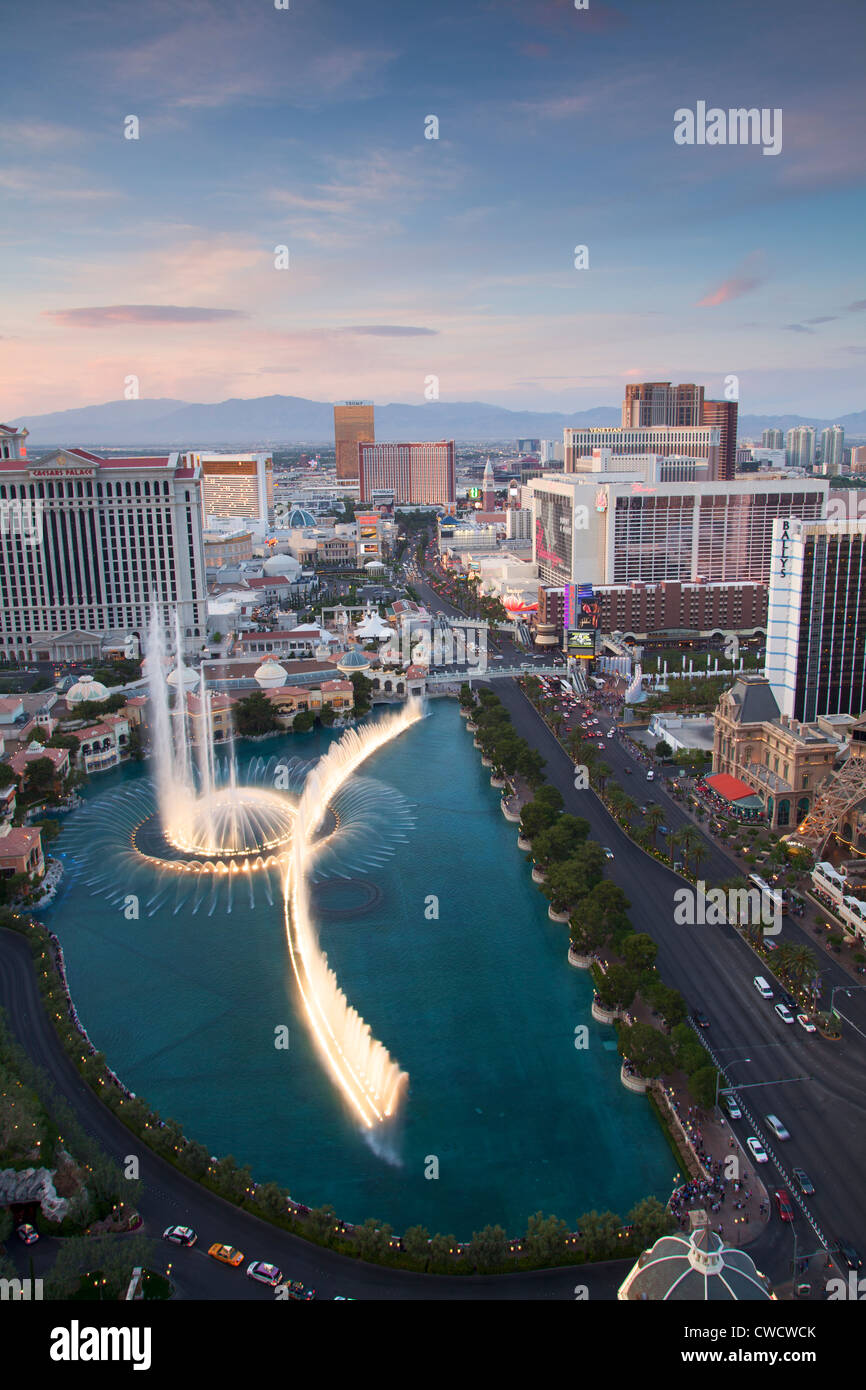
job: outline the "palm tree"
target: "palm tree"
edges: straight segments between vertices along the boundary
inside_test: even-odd
[[[794,984],[797,991],[802,990],[806,979],[811,979],[817,974],[818,962],[813,952],[806,945],[800,945],[793,948],[788,969],[789,976]]]
[[[684,865],[687,869],[690,855],[694,852],[696,853],[696,867],[697,865],[697,852],[701,844],[701,838],[693,827],[686,825],[680,831],[677,838],[682,854]]]
[[[657,835],[658,827],[664,822],[664,813],[660,807],[654,804],[648,810],[645,820],[645,828],[651,840],[653,847],[657,849]]]
[[[605,784],[608,777],[612,775],[612,768],[601,760],[596,768],[596,772],[602,792],[604,792]]]
[[[626,794],[623,797],[621,804],[621,809],[624,815],[630,818],[638,812],[638,805],[634,799]]]

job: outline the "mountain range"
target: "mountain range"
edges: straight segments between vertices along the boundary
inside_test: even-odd
[[[294,396],[275,395],[245,399],[235,398],[216,403],[189,403],[168,398],[119,401],[40,415],[16,417],[15,423],[28,426],[31,446],[154,446],[195,448],[239,445],[250,448],[297,444],[321,445],[333,442],[333,404]],[[454,439],[460,441],[511,441],[524,437],[561,439],[563,427],[618,426],[621,421],[620,406],[601,406],[571,413],[516,411],[482,402],[432,402],[417,405],[396,403],[375,407],[375,430],[377,441]],[[765,428],[787,429],[803,424],[821,429],[830,424],[842,424],[848,438],[866,438],[866,409],[832,419],[795,415],[740,415],[739,437],[757,439]]]

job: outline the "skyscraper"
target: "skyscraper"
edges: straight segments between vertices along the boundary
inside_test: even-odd
[[[628,383],[622,410],[622,428],[633,428],[656,425],[690,426],[703,424],[702,415],[704,388],[693,384],[671,386],[670,382]]]
[[[15,440],[3,439],[10,451],[0,459],[0,506],[15,522],[24,507],[36,526],[26,535],[16,524],[0,526],[0,653],[25,660],[91,659],[98,655],[103,637],[132,633],[142,636],[147,623],[152,594],[161,603],[165,620],[172,623],[176,607],[187,638],[204,637],[207,619],[201,480],[199,467],[185,465],[176,453],[162,456],[105,458],[80,449],[62,449],[39,459],[26,459]]]
[[[834,425],[824,429],[821,434],[822,472],[826,474],[841,471],[845,434],[844,428],[838,425]]]
[[[784,447],[783,431],[775,427],[763,430],[761,443],[763,448],[778,450]]]
[[[701,424],[718,426],[720,430],[720,443],[716,478],[725,481],[732,481],[736,475],[736,453],[738,410],[737,401],[721,400],[705,400],[702,405]]]
[[[824,714],[860,714],[866,707],[866,521],[803,521],[792,517],[776,520],[773,527],[767,635],[767,675],[781,712],[808,724]]]
[[[357,445],[360,466],[359,479],[361,501],[368,501],[376,489],[392,490],[396,504],[452,507],[456,499],[456,474],[454,440],[448,441],[409,443],[375,443],[361,442]]]
[[[815,460],[816,432],[814,428],[809,426],[801,426],[790,429],[786,436],[786,448],[788,455],[788,465],[794,467],[811,467]]]
[[[615,427],[564,428],[565,473],[592,471],[592,454],[595,449],[610,449],[615,456],[648,454],[707,460],[706,475],[712,479],[718,478],[721,432],[718,425],[700,424],[692,426],[678,426],[660,425],[623,428]]]
[[[374,418],[374,403],[370,401],[344,401],[334,405],[335,450],[336,454],[336,479],[357,480],[359,476],[358,443],[375,441]]]
[[[267,525],[270,511],[273,507],[273,460],[271,455],[263,453],[233,454],[191,452],[181,456],[184,466],[197,468],[201,473],[204,516],[249,518]]]

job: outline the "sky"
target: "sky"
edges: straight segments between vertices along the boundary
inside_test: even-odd
[[[483,400],[516,409],[573,410],[620,403],[628,380],[696,381],[721,398],[726,377],[737,376],[741,412],[837,415],[866,407],[866,288],[863,275],[866,7],[861,0],[589,0],[585,10],[566,0],[143,0],[137,4],[48,1],[5,10],[0,127],[0,420],[140,395],[206,402],[274,394],[420,403],[435,389],[442,400]],[[756,107],[782,111],[782,152],[767,156],[760,145],[674,143],[675,111]],[[588,266],[575,267],[575,247],[587,247]]]

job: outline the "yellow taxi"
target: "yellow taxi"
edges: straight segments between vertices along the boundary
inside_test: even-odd
[[[223,1244],[218,1243],[211,1246],[207,1253],[216,1260],[234,1267],[240,1266],[243,1262],[244,1254],[233,1247]]]

